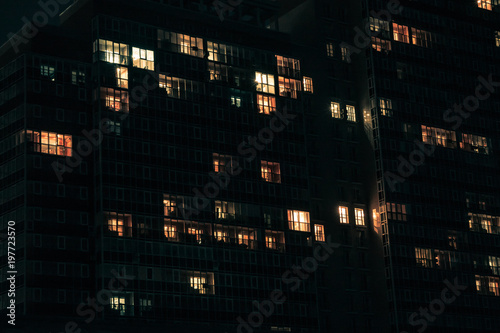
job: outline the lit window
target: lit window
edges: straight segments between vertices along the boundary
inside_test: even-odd
[[[72,84],[76,85],[79,84],[85,84],[85,78],[86,76],[84,72],[80,71],[73,70],[72,73]]]
[[[488,256],[488,265],[489,267],[492,271],[494,275],[500,275],[500,257],[490,256]]]
[[[133,66],[136,67],[149,70],[154,71],[154,53],[152,50],[142,49],[134,47],[132,49]]]
[[[302,90],[301,83],[301,81],[293,79],[285,78],[280,76],[279,79],[279,92],[280,96],[292,98],[296,99],[297,97],[297,92]]]
[[[348,224],[349,223],[348,214],[348,207],[343,206],[339,206],[339,217],[340,223],[344,224]]]
[[[393,39],[400,42],[409,43],[409,31],[408,26],[396,24],[397,23],[393,23]]]
[[[478,232],[484,232],[492,234],[500,234],[500,217],[496,216],[492,216],[483,214],[477,214],[468,212],[469,220],[469,226],[470,230]]]
[[[235,216],[236,210],[235,203],[231,202],[221,201],[215,201],[215,210],[216,218],[219,219],[223,219],[234,218]]]
[[[257,94],[257,102],[259,109],[259,113],[269,114],[276,111],[276,98],[273,96],[265,95],[261,94]]]
[[[40,131],[27,130],[26,133],[27,141],[32,142],[33,147],[33,151],[47,154],[63,156],[72,156],[72,136],[70,135],[60,134],[52,132]]]
[[[287,211],[288,215],[288,219],[289,229],[297,231],[310,232],[310,227],[309,212],[303,211],[293,210],[289,210]]]
[[[237,236],[238,238],[238,244],[242,245],[251,246],[253,249],[253,244],[249,244],[254,242],[254,232],[252,231],[240,231]]]
[[[194,37],[184,34],[177,33],[160,30],[158,30],[158,48],[169,48],[173,47],[173,51],[176,52],[183,53],[188,55],[200,57],[200,58],[204,57],[203,38]]]
[[[94,61],[98,60],[116,64],[128,65],[129,61],[129,46],[126,44],[118,43],[106,40],[99,39],[99,41],[94,43],[94,53],[98,52],[98,58],[94,56]]]
[[[55,68],[47,65],[43,65],[41,66],[40,67],[40,71],[41,77],[46,78],[52,81],[55,81]]]
[[[276,249],[277,245],[276,244],[276,237],[275,237],[272,235],[266,235],[265,237],[266,243],[266,247],[270,249]]]
[[[355,108],[354,106],[346,105],[346,109],[347,119],[349,121],[355,122],[356,121],[356,117]]]
[[[105,106],[110,109],[114,111],[118,111],[127,112],[129,111],[129,101],[128,92],[126,91],[111,88],[107,88],[101,87],[101,97],[105,102]]]
[[[231,105],[239,108],[240,106],[241,108],[241,97],[233,96],[231,96]]]
[[[128,89],[128,69],[129,68],[120,66],[116,68],[116,73],[117,85],[119,88],[123,88]]]
[[[215,237],[217,241],[220,241],[225,242],[229,241],[229,234],[227,232],[220,230],[216,230],[215,233]]]
[[[132,235],[132,219],[131,215],[127,214],[109,213],[105,213],[107,223],[108,231],[117,236],[124,237],[122,236],[131,237]]]
[[[433,266],[433,259],[432,250],[430,249],[420,248],[416,247],[415,250],[416,264],[422,267],[428,268],[432,268]]]
[[[394,220],[405,221],[407,220],[406,211],[406,205],[404,204],[400,204],[386,202],[387,216],[387,218],[390,219]]]
[[[290,77],[299,77],[300,75],[300,61],[296,59],[283,57],[278,55],[276,56],[277,60],[277,64],[278,74],[280,75],[284,75]]]
[[[206,278],[204,277],[190,277],[190,287],[196,290],[201,294],[206,294],[206,291],[204,286],[206,283]]]
[[[265,74],[258,72],[256,72],[256,84],[257,82],[256,90],[262,92],[273,94],[275,94],[275,85],[274,76],[271,74]]]
[[[208,60],[213,61],[220,62],[224,62],[226,63],[232,60],[232,62],[236,62],[239,56],[239,48],[228,45],[207,41]]]
[[[341,57],[342,61],[348,62],[349,60],[349,51],[347,47],[341,47]]]
[[[284,233],[282,232],[266,230],[265,233],[265,244],[266,248],[274,250],[283,251],[285,250],[285,242]]]
[[[391,41],[372,36],[371,39],[371,44],[373,49],[379,52],[385,51],[386,52],[391,51]]]
[[[342,112],[341,114],[340,104],[335,102],[331,102],[331,113],[333,118],[335,118],[342,119],[343,117]]]
[[[374,34],[384,33],[383,36],[386,37],[390,30],[389,29],[389,22],[372,17],[369,18],[370,26],[370,31]]]
[[[112,310],[115,310],[119,312],[120,316],[124,316],[126,313],[126,304],[125,297],[110,297],[109,302],[110,300],[110,306]]]
[[[500,291],[499,286],[500,282],[500,278],[491,276],[483,276],[477,275],[475,276],[476,280],[476,291],[480,294],[494,296],[500,296]]]
[[[315,237],[316,241],[323,242],[325,241],[324,228],[324,226],[323,225],[315,224],[314,227],[315,233]]]
[[[364,214],[364,210],[360,208],[355,208],[355,221],[356,225],[360,226],[364,226],[365,225]]]
[[[495,31],[495,41],[496,47],[500,47],[500,31]]]
[[[331,42],[326,44],[327,56],[330,57],[334,57],[334,47],[333,42],[332,44]]]
[[[227,66],[211,62],[209,62],[208,65],[209,70],[210,74],[210,81],[223,81],[227,82],[229,81],[229,77],[228,68]]]
[[[178,216],[178,208],[177,201],[182,199],[176,196],[165,194],[164,197],[163,201],[164,209],[164,216],[169,216],[173,217]]]
[[[456,136],[455,132],[442,129],[438,128],[430,127],[422,125],[421,127],[422,133],[422,142],[429,144],[451,148],[457,148]]]
[[[199,93],[200,89],[200,84],[197,82],[180,78],[172,77],[161,74],[159,76],[159,87],[166,90],[168,97],[183,99],[193,99],[194,95]]]
[[[222,172],[226,172],[230,174],[232,174],[233,162],[233,157],[230,155],[223,155],[215,153],[213,153],[213,159],[214,171],[217,173]]]
[[[165,237],[167,237],[169,239],[177,239],[177,227],[174,225],[169,225],[165,224],[164,227],[164,231]]]
[[[313,93],[313,83],[312,78],[308,77],[304,77],[303,79],[304,91],[306,92]]]
[[[281,182],[280,169],[280,164],[276,162],[261,161],[261,176],[265,181],[270,182],[279,183]]]
[[[492,4],[491,0],[477,0],[477,6],[480,8],[492,11]]]
[[[194,228],[187,228],[187,233],[196,237],[196,241],[199,242],[201,242],[203,233],[203,231],[202,229]]]
[[[201,294],[214,294],[214,277],[213,273],[195,272],[191,272],[188,276],[189,285],[193,290],[195,292]]]
[[[484,137],[479,136],[470,134],[464,134],[466,133],[462,134],[462,142],[460,142],[460,148],[470,152],[472,152],[484,154],[489,154],[488,139]]]
[[[428,48],[431,47],[432,38],[431,37],[431,33],[426,31],[413,28],[411,29],[412,33],[412,43],[415,45]]]
[[[392,117],[393,114],[392,109],[392,103],[391,99],[381,98],[379,98],[379,104],[381,115],[386,116]]]

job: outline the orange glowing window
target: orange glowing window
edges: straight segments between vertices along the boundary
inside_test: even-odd
[[[292,210],[288,210],[288,219],[289,229],[297,231],[310,232],[310,221],[309,212],[304,211]]]
[[[128,89],[128,69],[129,68],[120,66],[116,68],[116,72],[117,86],[120,88]]]
[[[323,225],[315,224],[314,228],[315,232],[315,237],[316,241],[323,242],[325,241],[324,227]]]
[[[26,130],[27,141],[34,143],[33,144],[33,149],[35,152],[39,152],[47,154],[63,156],[72,156],[72,136],[70,135],[60,134],[52,132],[40,131]]]
[[[372,48],[376,51],[380,52],[384,51],[386,52],[391,51],[391,41],[372,36],[371,38],[371,42]]]
[[[348,224],[349,223],[348,214],[348,207],[344,206],[339,206],[339,219],[340,223],[344,224]]]
[[[313,82],[312,78],[303,76],[304,93],[305,92],[313,93]]]
[[[301,81],[293,79],[282,77],[280,75],[279,80],[279,92],[280,96],[292,98],[297,99],[297,92],[302,90]]]
[[[480,8],[485,9],[491,11],[492,9],[492,4],[491,0],[477,0],[477,6]]]
[[[123,90],[101,87],[101,97],[105,102],[105,106],[111,110],[115,111],[128,112],[129,110],[129,101],[128,92]]]
[[[124,237],[122,236],[131,237],[132,235],[132,219],[131,215],[127,214],[109,213],[105,213],[108,231],[117,236]]]
[[[355,219],[356,225],[360,226],[364,226],[365,224],[364,210],[360,208],[355,208]]]
[[[455,132],[438,128],[421,125],[422,135],[422,140],[424,143],[451,148],[457,148],[456,136]]]
[[[397,23],[393,23],[393,40],[406,43],[410,43],[409,36],[409,30],[408,26],[396,24]]]
[[[177,237],[177,229],[175,225],[164,225],[164,231],[165,237],[166,237],[170,239],[176,239]]]
[[[269,114],[276,111],[276,98],[273,96],[265,95],[261,94],[257,94],[257,104],[259,108],[259,113]]]
[[[265,181],[269,182],[280,183],[281,181],[280,168],[280,164],[276,162],[261,161],[261,176]]]
[[[257,91],[271,94],[275,94],[275,84],[274,75],[270,74],[265,74],[260,72],[256,72],[256,89]]]
[[[411,29],[412,33],[412,43],[415,45],[428,48],[431,47],[432,38],[430,32],[413,28]]]

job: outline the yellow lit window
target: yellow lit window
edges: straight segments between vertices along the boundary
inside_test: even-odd
[[[76,85],[79,84],[85,84],[85,79],[86,75],[85,72],[80,71],[72,70],[72,84]]]
[[[177,204],[176,199],[174,196],[164,195],[164,201],[163,199],[164,209],[164,215],[167,216],[176,216],[177,214]]]
[[[218,201],[215,201],[215,210],[216,218],[219,219],[223,219],[234,218],[236,213],[236,207],[235,203],[231,202],[221,201],[216,200]]]
[[[339,206],[339,215],[340,223],[344,224],[348,224],[349,223],[348,212],[348,207],[343,206]]]
[[[117,86],[120,88],[128,89],[128,69],[129,68],[120,66],[116,68],[116,72]]]
[[[334,44],[330,42],[326,44],[327,56],[330,57],[334,57]]]
[[[303,211],[293,210],[289,210],[287,211],[288,215],[288,219],[289,229],[297,231],[310,232],[310,225],[309,212]]]
[[[120,316],[124,316],[126,313],[126,302],[125,297],[110,297],[109,302],[110,300],[110,306],[112,310],[115,310],[119,312]]]
[[[164,225],[164,231],[165,237],[166,237],[170,239],[176,239],[177,237],[177,229],[175,225]]]
[[[383,98],[379,98],[379,103],[380,111],[381,115],[392,117],[392,101],[389,99]]]
[[[484,232],[492,234],[500,234],[500,216],[493,216],[482,214],[477,214],[468,212],[469,220],[469,224],[470,230],[478,232]]]
[[[193,292],[201,294],[215,294],[214,289],[214,274],[210,272],[186,272],[188,276],[183,277],[189,284],[190,288],[192,288]]]
[[[174,77],[167,76],[163,74],[159,74],[159,87],[165,89],[167,93],[168,97],[183,99],[189,99],[191,98],[200,91],[200,86],[198,82]]]
[[[342,61],[347,62],[349,58],[349,51],[347,47],[341,47],[341,57]]]
[[[282,77],[280,75],[279,80],[279,92],[280,96],[292,98],[297,99],[297,92],[302,90],[301,81],[293,79]]]
[[[232,49],[233,48],[227,46],[224,44],[207,41],[208,60],[212,61],[221,62],[227,62],[227,54],[228,49]]]
[[[477,0],[477,6],[480,8],[485,9],[491,11],[492,9],[492,4],[491,0]]]
[[[495,43],[496,47],[500,47],[500,31],[495,31]]]
[[[411,28],[412,34],[412,43],[415,45],[428,48],[431,47],[432,38],[431,37],[431,33],[426,31],[413,28]]]
[[[360,208],[355,208],[355,221],[356,225],[360,226],[364,226],[365,224],[364,214],[364,210]]]
[[[201,294],[206,294],[206,288],[205,286],[206,282],[206,278],[204,277],[190,277],[190,287],[196,290]]]
[[[355,107],[350,105],[346,105],[346,108],[347,120],[352,122],[356,122],[356,118]]]
[[[283,57],[284,56],[280,56],[276,55],[277,60],[277,64],[278,74],[290,77],[299,77],[300,75],[300,61],[296,59]]]
[[[105,106],[110,109],[114,111],[129,112],[129,101],[128,92],[126,91],[116,89],[108,88],[101,87],[101,97],[105,102]]]
[[[312,78],[308,77],[304,77],[303,79],[304,91],[306,92],[313,93],[313,83]]]
[[[462,142],[460,142],[460,148],[465,150],[467,151],[484,154],[489,154],[488,139],[484,137],[479,136],[470,134],[464,134],[466,133],[462,134]]]
[[[271,94],[275,94],[275,85],[274,76],[271,74],[266,74],[258,72],[256,72],[256,85],[257,83],[256,89],[257,91]]]
[[[399,42],[410,43],[409,38],[409,30],[408,26],[396,24],[397,23],[393,23],[393,38],[394,40]]]
[[[136,67],[149,70],[154,71],[154,51],[150,50],[133,47],[132,52],[133,66]]]
[[[265,95],[261,94],[257,94],[257,102],[259,109],[259,113],[269,114],[276,111],[276,98],[273,96]]]
[[[331,105],[330,105],[332,117],[334,118],[343,119],[340,107],[340,104],[335,102],[331,102]]]
[[[222,241],[224,242],[229,241],[229,237],[228,233],[220,230],[216,230],[215,233],[215,237],[217,241]]]
[[[431,249],[421,248],[416,247],[415,250],[416,264],[422,267],[428,268],[432,268],[434,266],[432,250]]]
[[[158,30],[158,48],[164,48],[188,55],[195,56],[202,58],[204,55],[203,39],[200,38],[178,33]]]
[[[266,247],[270,249],[276,249],[276,237],[268,235],[265,236],[266,242]]]
[[[99,39],[99,41],[94,43],[94,53],[98,52],[98,58],[93,59],[111,63],[123,65],[128,65],[129,61],[129,47],[127,44],[119,43],[107,40]]]
[[[233,173],[229,169],[233,167],[233,157],[230,155],[224,155],[216,153],[213,153],[213,159],[214,171],[217,173],[222,172]]]
[[[315,237],[316,241],[323,242],[325,241],[324,227],[323,225],[315,224],[314,227],[315,233]]]
[[[72,136],[70,135],[60,134],[52,132],[40,131],[26,130],[27,141],[32,142],[34,151],[47,154],[63,156],[72,156]]]
[[[377,34],[382,32],[383,33],[383,37],[387,37],[386,36],[389,31],[389,22],[372,17],[369,18],[370,25],[370,29],[373,33]]]
[[[372,48],[376,51],[380,52],[384,51],[386,52],[391,51],[391,41],[372,36],[371,38],[371,42]]]
[[[261,161],[261,175],[264,180],[268,182],[280,183],[281,182],[280,173],[280,164],[276,162]]]
[[[251,241],[252,243],[254,239],[253,233],[249,233],[243,232],[242,233],[238,233],[238,244],[246,245],[249,246]]]
[[[191,235],[195,235],[198,242],[200,242],[203,234],[203,230],[202,229],[192,228],[188,228],[187,231],[187,233]]]
[[[107,221],[107,226],[109,231],[113,234],[117,236],[124,237],[122,236],[131,237],[132,235],[132,219],[131,215],[127,214],[107,213],[105,214]]]
[[[209,62],[208,65],[209,70],[210,74],[210,81],[223,81],[228,82],[229,80],[229,75],[228,68],[227,66],[211,62]]]
[[[456,136],[455,132],[433,127],[430,127],[422,125],[421,127],[422,133],[422,140],[424,143],[451,148],[456,148],[457,146],[456,140]]]

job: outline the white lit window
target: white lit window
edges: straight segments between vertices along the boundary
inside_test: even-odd
[[[48,79],[52,81],[55,81],[55,71],[54,67],[46,65],[42,65],[41,67],[40,65],[40,71],[41,77],[47,78]]]
[[[99,60],[111,63],[124,65],[128,65],[129,61],[129,46],[126,44],[100,39],[94,43],[94,53],[98,52],[98,58]],[[94,57],[94,62],[98,59]]]
[[[312,78],[308,77],[303,77],[303,81],[304,89],[305,92],[313,93],[313,83]]]
[[[120,66],[116,68],[116,72],[117,86],[120,88],[128,89],[128,69],[129,68]]]
[[[126,304],[125,297],[110,297],[109,302],[110,300],[110,306],[112,310],[116,310],[119,312],[120,316],[124,316],[126,313]]]
[[[235,217],[236,210],[235,203],[231,202],[221,201],[215,201],[215,210],[216,218],[220,219],[224,219],[233,218]]]
[[[85,84],[85,78],[86,76],[84,72],[80,71],[73,70],[72,73],[72,84],[76,85],[79,84]]]
[[[275,85],[274,76],[271,74],[266,74],[258,72],[256,72],[256,84],[257,82],[256,90],[262,92],[266,93],[275,94]]]
[[[325,241],[324,226],[322,225],[316,224],[314,225],[315,233],[315,237],[316,241],[323,242]]]
[[[205,286],[206,282],[206,278],[204,277],[190,277],[190,287],[196,290],[201,294],[206,294],[206,290]]]
[[[364,210],[360,208],[355,208],[355,221],[356,225],[361,226],[365,225],[364,214]]]
[[[349,223],[348,214],[348,207],[343,206],[339,206],[339,217],[340,223],[344,224],[348,224]]]
[[[292,230],[298,231],[309,232],[310,230],[310,225],[309,212],[303,211],[293,210],[289,210],[287,211],[288,215],[288,219],[289,229]]]
[[[240,106],[241,108],[241,97],[233,96],[231,96],[231,105],[239,108]]]
[[[354,122],[356,121],[356,117],[355,108],[354,106],[346,105],[347,120],[350,121]]]
[[[152,50],[142,49],[134,47],[132,49],[133,66],[136,67],[149,70],[154,71],[154,53]]]
[[[335,102],[331,102],[330,109],[331,107],[331,114],[333,118],[343,119],[342,115],[340,107],[340,104]]]
[[[213,273],[196,272],[192,272],[187,276],[189,285],[193,290],[195,292],[201,294],[214,294],[214,278]]]

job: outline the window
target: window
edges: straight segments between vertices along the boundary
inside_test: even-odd
[[[261,161],[261,177],[267,182],[281,183],[280,168],[280,164],[276,162]]]
[[[110,297],[110,306],[112,310],[114,310],[118,311],[120,316],[124,316],[126,313],[126,304],[125,297]]]
[[[235,96],[231,96],[231,105],[237,107],[237,108],[241,107],[241,97]]]
[[[383,98],[379,98],[379,104],[381,115],[386,116],[392,117],[392,101],[389,99]]]
[[[412,43],[415,45],[428,48],[431,47],[431,43],[432,41],[431,37],[431,33],[426,31],[413,28],[411,28],[412,34]]]
[[[492,5],[491,0],[477,0],[477,6],[480,8],[492,11]]]
[[[79,84],[85,84],[85,78],[86,76],[84,72],[73,70],[72,73],[72,84],[76,85]]]
[[[341,47],[341,57],[342,61],[347,62],[349,62],[349,51],[347,47]]]
[[[344,224],[348,224],[349,223],[348,214],[348,207],[343,206],[339,206],[339,217],[340,223]]]
[[[432,250],[430,249],[420,248],[416,247],[415,250],[416,264],[419,266],[426,268],[432,268],[433,266],[433,259]]]
[[[280,76],[279,79],[279,92],[280,96],[292,98],[296,99],[297,97],[297,91],[302,91],[301,82],[298,80],[286,78]]]
[[[160,30],[158,30],[158,36],[159,48],[166,48],[168,42],[174,52],[184,53],[188,55],[200,57],[200,58],[204,57],[203,38],[194,37],[184,34],[177,33]],[[207,42],[208,46],[212,42]]]
[[[404,204],[400,204],[386,202],[387,216],[387,218],[390,219],[394,220],[405,221],[407,220],[406,211],[406,205]]]
[[[106,223],[107,223],[108,231],[112,234],[116,236],[123,237],[123,236],[130,237],[132,236],[132,219],[131,215],[127,214],[109,213],[105,213]]]
[[[278,74],[280,75],[284,75],[290,77],[299,77],[300,75],[300,61],[296,59],[283,57],[278,55],[276,56],[277,60],[277,64]]]
[[[126,67],[119,66],[116,68],[116,72],[117,86],[120,88],[128,89],[128,68]]]
[[[267,235],[265,236],[266,248],[272,249],[276,249],[276,237],[275,237],[272,235]]]
[[[114,111],[129,112],[129,101],[128,92],[126,91],[111,88],[107,88],[101,87],[101,99],[105,101],[105,107],[106,107]]]
[[[233,157],[230,155],[222,155],[217,153],[213,153],[213,159],[214,171],[218,173],[223,172],[232,173],[231,167],[232,169],[233,167]],[[228,169],[225,168],[230,168]]]
[[[27,141],[32,143],[33,147],[33,151],[48,154],[63,156],[72,156],[72,136],[70,135],[60,134],[52,132],[40,131],[27,130],[26,133]]]
[[[94,53],[98,52],[98,58],[94,56],[94,61],[98,60],[107,62],[112,63],[124,65],[128,65],[129,61],[129,46],[126,44],[118,43],[106,40],[99,39],[99,41],[94,43]]]
[[[335,118],[342,119],[343,117],[342,112],[341,114],[340,104],[335,102],[331,102],[331,113],[333,118]]]
[[[480,294],[494,296],[500,296],[500,291],[499,286],[500,282],[500,278],[491,276],[483,276],[477,275],[475,276],[476,280],[476,291]]]
[[[256,90],[260,92],[263,92],[271,94],[275,94],[275,85],[274,76],[271,74],[266,74],[258,72],[256,72],[256,84],[257,82]]]
[[[330,57],[334,57],[334,44],[330,42],[326,44],[327,56]]]
[[[378,35],[379,33],[383,33],[383,35],[381,35],[385,38],[388,37],[389,29],[389,22],[372,17],[369,18],[370,26],[370,30],[373,34],[374,35]]]
[[[42,78],[45,78],[50,80],[51,81],[55,81],[55,71],[54,67],[46,65],[42,65],[41,67],[40,65],[40,73]]]
[[[500,275],[500,257],[490,256],[488,256],[488,265],[489,267],[492,271],[494,275]]]
[[[203,294],[215,294],[214,289],[214,277],[213,273],[197,272],[192,272],[188,274],[189,287],[196,293]]]
[[[479,136],[470,134],[464,134],[466,133],[462,134],[462,142],[460,142],[460,148],[470,152],[472,152],[484,154],[489,154],[488,141],[488,139],[484,137]]]
[[[249,231],[245,230],[240,230],[238,234],[237,233],[238,239],[238,244],[243,245],[250,246],[251,244],[249,243],[253,243],[254,239],[254,232],[249,229]]]
[[[188,227],[187,230],[187,234],[196,236],[195,237],[197,242],[201,242],[203,233],[204,233],[202,229],[200,229],[192,227]]]
[[[323,225],[315,224],[314,227],[315,233],[315,237],[316,241],[323,242],[325,241],[324,227]]]
[[[400,42],[409,43],[409,31],[408,26],[403,25],[399,25],[393,22],[393,39]]]
[[[437,128],[421,125],[422,135],[422,140],[424,143],[451,148],[457,148],[456,137],[455,132]]]
[[[172,77],[161,74],[159,76],[159,87],[165,89],[167,93],[168,97],[183,99],[190,99],[194,97],[194,94],[197,94],[200,90],[200,86],[198,82],[193,81],[180,78]]]
[[[171,225],[165,224],[164,227],[164,231],[165,237],[171,240],[176,240],[177,238],[177,226],[175,225]]]
[[[496,47],[500,47],[500,31],[495,31],[495,43]]]
[[[364,210],[360,208],[355,208],[355,222],[357,226],[363,226],[365,225],[364,214]]]
[[[265,95],[261,94],[257,94],[257,102],[259,109],[259,113],[269,114],[276,111],[276,98],[273,96]]]
[[[183,197],[179,196],[164,194],[163,204],[164,206],[164,216],[177,217],[179,216],[179,209],[178,207],[183,205]]]
[[[266,248],[274,250],[283,251],[284,251],[285,242],[284,233],[282,232],[266,230],[265,233],[265,244]]]
[[[356,121],[356,117],[355,108],[354,106],[346,105],[347,120],[350,121],[354,122]]]
[[[221,201],[215,201],[215,210],[216,218],[219,219],[225,219],[232,218],[234,219],[236,211],[235,203],[231,202]]]
[[[500,234],[500,217],[496,216],[492,216],[483,214],[477,214],[468,212],[469,220],[469,226],[470,230],[478,232],[484,232],[492,234]]]
[[[304,90],[306,92],[313,93],[313,83],[312,78],[303,76],[303,80]]]
[[[386,52],[391,51],[391,41],[382,39],[377,37],[371,37],[371,44],[373,49],[379,52],[385,51]]]
[[[154,71],[154,51],[150,50],[133,47],[132,52],[133,66],[136,67],[149,70]]]
[[[288,219],[289,229],[297,231],[310,232],[310,225],[309,212],[303,211],[293,210],[289,210],[287,211],[288,215]]]
[[[140,298],[139,300],[140,310],[141,316],[144,315],[144,312],[148,312],[152,310],[152,300],[150,295],[148,298]]]
[[[209,70],[210,74],[210,81],[223,81],[227,82],[229,81],[229,77],[228,68],[227,66],[211,62],[209,62],[208,65]]]

